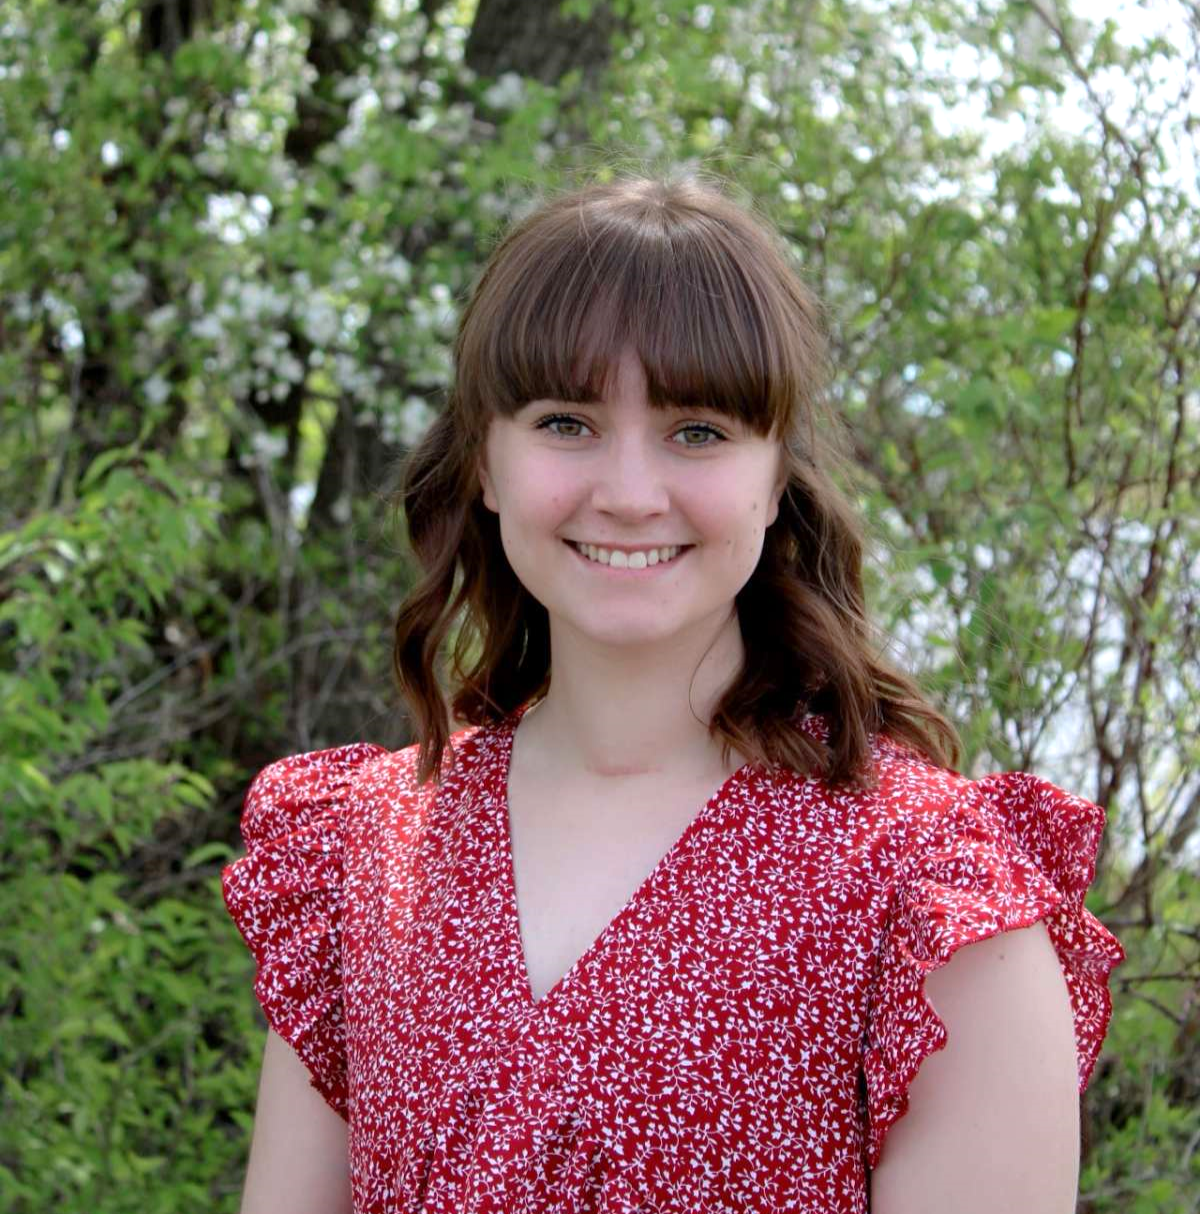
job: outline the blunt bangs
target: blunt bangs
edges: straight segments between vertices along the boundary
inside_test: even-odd
[[[651,193],[631,197],[628,191],[548,207],[513,230],[499,246],[464,315],[457,348],[457,403],[481,426],[494,414],[509,416],[529,401],[544,399],[586,404],[602,399],[624,348],[631,345],[644,368],[651,406],[711,409],[734,418],[760,436],[787,434],[797,414],[819,388],[822,369],[811,298],[799,286],[782,253],[730,202],[727,213],[715,212],[711,193],[693,204],[684,190],[661,201]]]

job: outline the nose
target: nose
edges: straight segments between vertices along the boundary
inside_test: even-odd
[[[666,512],[670,504],[670,493],[666,472],[662,460],[653,447],[654,439],[648,436],[629,434],[609,442],[594,469],[592,504],[597,511],[621,518],[636,519]]]

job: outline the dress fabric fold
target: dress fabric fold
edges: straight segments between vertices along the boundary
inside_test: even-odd
[[[227,908],[257,962],[255,993],[271,1028],[291,1045],[310,1071],[313,1084],[340,1115],[346,1117],[347,1083],[340,935],[344,873],[343,869],[345,793],[351,775],[362,764],[387,751],[382,747],[361,743],[284,758],[263,769],[252,782],[243,805],[241,828],[248,855],[223,869],[222,892]]]
[[[1009,771],[967,783],[945,814],[935,820],[914,848],[907,871],[897,881],[888,921],[878,988],[870,1009],[869,1044],[864,1056],[869,1116],[869,1166],[876,1166],[888,1127],[908,1110],[908,1091],[924,1059],[946,1045],[946,1028],[923,993],[925,978],[965,945],[1044,920],[1063,972],[1073,1012],[1079,1091],[1085,1090],[1112,1015],[1108,975],[1125,957],[1119,942],[1084,905],[1105,820],[1102,809],[1032,774]]]

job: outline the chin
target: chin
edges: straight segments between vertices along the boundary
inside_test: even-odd
[[[575,632],[593,643],[615,647],[645,647],[664,643],[676,635],[687,626],[682,621],[672,628],[671,622],[660,619],[650,621],[645,619],[622,621],[609,616],[603,620],[590,621],[578,620],[572,621],[570,626]]]

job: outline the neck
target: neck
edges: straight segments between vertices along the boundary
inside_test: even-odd
[[[632,651],[592,645],[582,638],[551,635],[551,684],[547,695],[520,726],[538,766],[549,776],[633,780],[724,768],[725,776],[737,767],[723,764],[719,745],[708,734],[708,724],[718,699],[741,669],[744,649],[736,613],[710,627],[674,641]]]

